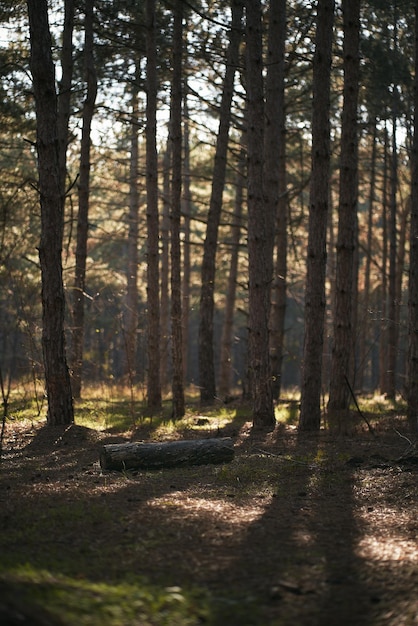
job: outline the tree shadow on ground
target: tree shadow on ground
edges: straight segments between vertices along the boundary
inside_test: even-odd
[[[236,460],[225,466],[204,466],[153,471],[101,473],[97,460],[98,446],[108,439],[77,427],[49,441],[50,431],[41,433],[21,449],[19,465],[10,459],[2,471],[0,522],[3,532],[0,537],[3,568],[28,565],[57,575],[70,576],[79,581],[103,581],[114,586],[128,580],[139,586],[144,579],[161,588],[197,589],[209,602],[203,622],[215,626],[313,626],[387,624],[374,619],[390,573],[390,564],[376,567],[387,576],[370,575],[370,563],[359,555],[358,544],[364,531],[359,520],[355,491],[359,481],[359,468],[345,452],[344,442],[339,446],[324,432],[318,437],[300,437],[282,427],[267,435],[253,434],[245,424],[236,445]],[[381,497],[388,502],[394,497],[393,489],[400,485],[416,497],[411,477],[400,473],[401,482],[390,484]],[[385,468],[376,470],[381,481],[386,481]],[[69,438],[71,431],[81,437]],[[368,467],[363,469],[368,481]]]
[[[357,526],[353,513],[353,475],[349,465],[342,474],[333,475],[334,462],[328,464],[326,446],[321,437],[297,437],[292,452],[292,459],[284,460],[283,471],[292,473],[291,487],[286,480],[286,493],[281,488],[279,475],[277,485],[277,491],[262,515],[249,526],[236,555],[237,560],[224,570],[220,578],[226,581],[244,606],[255,602],[262,605],[262,613],[266,624],[321,626],[332,624],[360,626],[367,624],[370,604],[373,600],[373,592],[364,585],[363,562],[356,556]],[[237,616],[235,606],[223,606],[217,617],[220,623],[240,626],[260,623],[258,614],[254,619],[249,612]],[[264,441],[258,440],[259,447]]]

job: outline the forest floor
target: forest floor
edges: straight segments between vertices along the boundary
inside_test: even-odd
[[[318,436],[299,436],[294,425],[280,424],[269,434],[252,433],[248,416],[231,412],[232,419],[219,421],[214,413],[202,415],[197,412],[162,435],[152,420],[144,420],[128,431],[110,427],[100,431],[77,424],[66,429],[46,427],[44,422],[7,421],[0,470],[0,625],[132,626],[189,626],[201,624],[216,626],[407,626],[418,625],[418,453],[415,443],[406,438],[405,420],[394,413],[374,419],[374,435],[360,425],[350,437],[337,438],[322,430]],[[233,436],[236,455],[231,463],[135,472],[103,472],[98,462],[102,444],[144,440],[197,438],[211,436]]]

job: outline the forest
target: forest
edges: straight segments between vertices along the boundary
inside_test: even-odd
[[[2,409],[0,432],[0,623],[12,626],[198,626],[413,626],[418,623],[417,587],[418,273],[418,1],[403,0],[0,0],[0,346],[0,386]]]
[[[128,387],[147,402],[150,411],[159,410],[163,398],[172,397],[174,414],[183,415],[185,390],[191,390],[205,406],[240,395],[254,402],[254,423],[268,427],[282,392],[289,389],[301,392],[301,428],[316,430],[328,407],[330,422],[340,423],[355,392],[409,398],[410,426],[416,431],[414,302],[410,268],[413,193],[415,35],[413,2],[394,2],[363,2],[346,17],[339,3],[284,2],[277,2],[269,9],[261,3],[245,21],[243,2],[178,4],[178,34],[175,28],[176,11],[167,5],[129,2],[50,3],[49,26],[34,16],[30,37],[24,3],[1,7],[2,121],[1,366],[4,390],[18,383],[41,395],[53,396],[51,377],[66,378],[55,358],[71,373],[65,393],[79,399],[83,385],[111,381]],[[55,124],[61,186],[50,216],[38,201],[44,197],[38,166],[39,131]],[[36,32],[48,42],[56,111],[50,120],[38,121],[46,107],[36,89],[36,62]],[[42,273],[58,263],[62,276],[52,289],[61,291],[59,311],[49,311],[39,287],[49,281]],[[62,336],[50,340],[63,353],[56,357],[45,354],[45,322],[55,315],[64,315]],[[59,246],[52,258],[42,260],[40,239],[47,248]],[[72,419],[55,414],[49,405],[50,420]]]

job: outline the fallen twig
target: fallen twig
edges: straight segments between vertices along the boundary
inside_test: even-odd
[[[351,395],[356,406],[358,412],[361,417],[365,422],[367,425],[370,432],[373,436],[374,437],[376,437],[376,434],[370,423],[362,412],[359,406],[353,390],[347,377],[348,376],[345,376],[345,380],[349,389]]]

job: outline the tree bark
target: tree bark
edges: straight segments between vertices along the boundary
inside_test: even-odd
[[[128,224],[127,259],[126,311],[124,317],[124,339],[126,359],[124,373],[132,391],[136,378],[138,318],[138,245],[139,223],[139,107],[138,97],[139,91],[140,62],[136,59],[136,79],[132,86],[132,111],[130,127],[129,201]]]
[[[174,7],[174,18],[173,51],[171,97],[171,132],[172,150],[171,217],[171,321],[173,370],[172,381],[172,393],[173,419],[179,419],[185,414],[185,408],[182,355],[183,345],[182,339],[183,333],[182,325],[181,262],[180,227],[181,221],[182,167],[182,83],[183,19],[182,0],[176,0]]]
[[[220,361],[219,392],[221,398],[225,400],[230,393],[232,378],[232,362],[234,317],[238,271],[239,250],[239,246],[241,235],[241,225],[243,202],[243,193],[245,170],[245,164],[244,149],[240,154],[237,168],[236,181],[235,187],[236,191],[233,220],[231,228],[231,248],[230,266],[225,305],[225,316],[222,333]]]
[[[388,152],[388,132],[386,126],[384,135],[385,139],[384,144],[382,205],[382,258],[381,262],[382,266],[382,276],[380,300],[381,304],[380,320],[381,318],[380,329],[379,358],[379,385],[381,394],[387,393],[388,385],[388,379],[387,375],[388,365],[388,324],[387,320],[388,302],[388,199],[388,188],[389,180],[388,171],[389,167],[388,162],[389,157]]]
[[[276,265],[272,285],[270,321],[270,359],[272,378],[273,397],[278,399],[280,395],[285,313],[286,309],[287,240],[287,221],[286,174],[285,157],[286,153],[285,138],[285,105],[284,100],[286,25],[286,0],[271,0],[268,14],[269,24],[267,57],[266,92],[264,184],[266,209],[273,216],[276,233]]]
[[[102,447],[100,454],[100,465],[103,470],[115,470],[119,471],[141,469],[155,469],[197,465],[225,463],[230,462],[234,456],[233,440],[229,438],[212,438],[208,439],[150,443],[139,443],[109,444]]]
[[[191,235],[192,199],[191,188],[190,151],[190,124],[188,104],[188,93],[187,82],[185,79],[185,91],[183,100],[184,118],[183,129],[184,127],[184,169],[183,182],[184,186],[183,201],[183,232],[184,236],[183,243],[183,270],[182,293],[182,302],[183,352],[182,356],[183,362],[184,384],[187,385],[187,380],[189,349],[189,344],[194,345],[194,341],[190,342],[189,331],[190,307],[191,285],[190,286],[191,272],[191,263],[192,261],[190,239]]]
[[[410,250],[409,267],[409,290],[408,313],[408,361],[407,384],[407,412],[409,427],[413,434],[418,434],[418,0],[415,1],[415,79],[414,108],[415,112],[414,123],[414,135],[412,151],[411,194]]]
[[[93,0],[86,0],[85,9],[85,39],[84,52],[85,74],[87,86],[87,92],[83,107],[82,120],[82,130],[80,160],[79,193],[79,201],[77,223],[77,235],[74,285],[73,290],[73,320],[72,343],[72,354],[71,358],[73,390],[75,398],[80,398],[82,382],[83,349],[84,331],[84,303],[86,268],[88,229],[88,221],[90,186],[90,179],[91,125],[94,112],[97,89],[97,80],[93,52]]]
[[[47,0],[27,0],[31,49],[30,66],[32,74],[36,109],[38,166],[41,213],[41,237],[39,250],[42,284],[42,340],[48,410],[47,419],[49,425],[71,424],[74,419],[71,383],[66,357],[64,326],[65,298],[62,275],[62,256],[64,198],[62,190],[60,171],[60,152],[57,117],[57,97],[55,85],[55,71],[51,50],[51,37],[49,28]]]
[[[161,259],[160,316],[160,378],[163,389],[168,388],[169,380],[170,349],[171,345],[170,336],[170,301],[169,291],[170,275],[170,208],[171,186],[170,176],[171,168],[171,137],[169,137],[163,159],[163,186],[162,209],[161,232],[161,251],[160,255]]]
[[[368,364],[370,349],[370,330],[371,332],[370,317],[371,283],[371,270],[374,217],[374,213],[376,178],[377,142],[377,120],[374,116],[371,120],[372,136],[370,171],[369,203],[367,224],[366,259],[364,274],[363,296],[362,303],[362,314],[360,315],[359,334],[359,360],[357,378],[357,385],[360,390],[364,389],[365,382],[367,383]]]
[[[161,406],[160,345],[160,307],[159,284],[159,221],[158,198],[158,160],[156,140],[157,124],[156,118],[157,102],[157,64],[155,0],[147,0],[146,8],[147,26],[147,98],[146,113],[147,117],[146,130],[146,165],[147,205],[147,278],[148,316],[148,407],[153,411],[159,410]]]
[[[326,301],[325,290],[325,282],[327,258],[326,239],[330,192],[329,185],[330,163],[330,84],[334,13],[334,0],[319,0],[317,12],[317,25],[313,74],[312,158],[312,165],[309,212],[309,225],[305,303],[305,331],[301,394],[301,406],[299,429],[305,431],[319,431],[321,420],[322,359]]]
[[[243,10],[243,0],[232,0],[232,18],[230,36],[219,116],[219,128],[217,138],[212,187],[209,210],[208,214],[201,274],[201,285],[199,331],[199,375],[200,397],[202,404],[212,405],[216,396],[216,388],[213,338],[214,297],[216,268],[216,257],[218,233],[222,207],[223,192],[225,183],[226,165],[230,123],[231,119],[231,105],[234,88],[234,78],[238,66],[239,54],[239,46],[241,39],[241,26]]]
[[[341,431],[346,430],[350,397],[348,383],[352,374],[351,370],[354,340],[353,317],[353,293],[358,182],[358,158],[357,113],[359,86],[359,43],[360,21],[360,0],[343,0],[344,35],[344,99],[342,117],[339,216],[337,243],[336,287],[334,318],[334,342],[332,352],[330,391],[328,407],[329,426]]]
[[[249,357],[250,389],[253,405],[253,429],[272,430],[275,425],[269,353],[269,328],[270,298],[274,236],[274,214],[270,213],[264,200],[263,172],[264,150],[264,107],[262,45],[262,15],[260,0],[248,0],[246,4],[246,72],[248,111],[248,242],[249,268]]]
[[[65,196],[66,188],[67,166],[67,153],[69,129],[69,122],[71,110],[72,81],[73,71],[73,38],[74,16],[75,11],[74,0],[65,0],[64,7],[64,23],[62,41],[61,66],[62,75],[59,84],[58,111],[58,128],[60,147],[60,178],[62,194]]]

